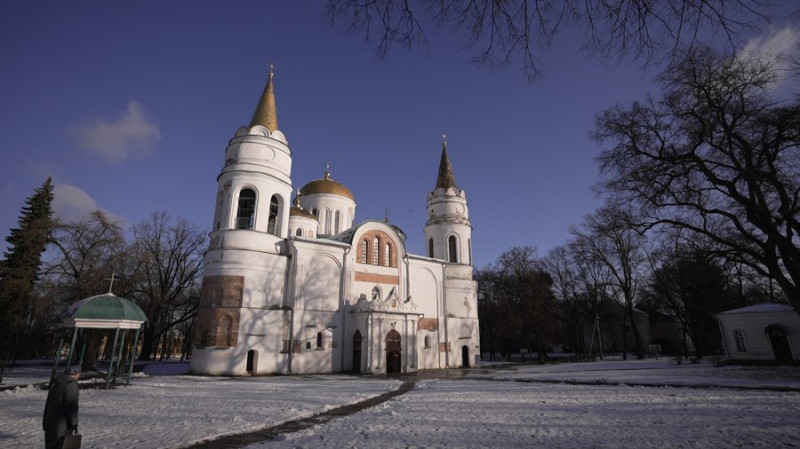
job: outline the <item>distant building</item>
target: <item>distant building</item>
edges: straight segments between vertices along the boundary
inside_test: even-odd
[[[427,219],[424,229],[426,256],[407,254],[405,233],[385,220],[355,221],[356,201],[352,192],[325,172],[323,177],[304,184],[292,203],[293,181],[291,175],[292,155],[286,137],[278,128],[272,72],[249,125],[241,127],[229,143],[218,182],[213,226],[204,262],[203,287],[190,368],[193,373],[219,375],[346,372],[395,373],[431,369],[470,367],[479,364],[479,330],[475,282],[473,278],[471,230],[465,192],[457,187],[448,153],[444,142],[434,187],[427,195]]]
[[[800,360],[800,316],[791,306],[782,304],[763,303],[723,312],[715,315],[718,321],[728,359],[734,362],[755,362],[795,363]]]

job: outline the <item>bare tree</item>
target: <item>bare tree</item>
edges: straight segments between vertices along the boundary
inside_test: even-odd
[[[800,100],[779,103],[768,95],[776,79],[771,61],[728,57],[703,48],[693,52],[666,72],[661,79],[665,94],[660,99],[648,98],[645,102],[611,108],[598,118],[594,137],[605,147],[598,159],[604,176],[603,190],[626,202],[637,205],[646,223],[652,226],[662,225],[689,231],[705,237],[715,244],[718,256],[748,264],[763,276],[774,279],[800,314],[800,160]]]
[[[655,265],[642,289],[641,301],[674,318],[685,335],[682,341],[682,353],[687,357],[689,353],[685,336],[689,337],[694,345],[694,354],[699,359],[721,348],[718,327],[713,315],[733,307],[737,304],[737,296],[731,287],[727,274],[717,261],[695,245],[682,245],[672,234],[673,239],[664,239],[659,251],[654,253]]]
[[[553,280],[553,290],[562,307],[568,333],[574,341],[573,345],[577,353],[586,355],[592,348],[586,348],[586,333],[587,325],[592,327],[592,333],[600,330],[595,328],[601,300],[608,297],[606,290],[609,286],[608,271],[603,264],[592,258],[581,257],[580,248],[575,242],[571,242],[566,245],[553,248],[542,262],[544,268],[550,275]]]
[[[416,45],[429,46],[426,29],[446,26],[463,35],[468,46],[479,49],[473,62],[493,68],[506,66],[518,58],[522,59],[521,69],[527,78],[532,80],[541,76],[541,63],[537,55],[539,51],[545,49],[562,29],[583,34],[585,49],[605,60],[623,59],[627,57],[648,62],[656,58],[670,60],[705,37],[721,35],[731,47],[736,45],[742,31],[752,29],[767,19],[763,12],[773,3],[769,0],[663,0],[657,1],[613,0],[432,0],[413,2],[406,0],[328,0],[326,16],[331,22],[344,21],[355,31],[363,33],[367,41],[376,40],[375,51],[380,58],[386,57],[394,42],[410,49]]]
[[[589,264],[600,262],[607,269],[610,276],[610,288],[624,306],[626,319],[623,324],[623,336],[629,327],[633,335],[635,350],[638,358],[644,358],[644,350],[642,338],[634,316],[634,305],[643,275],[642,271],[646,260],[644,249],[646,239],[635,227],[636,220],[630,212],[617,205],[608,205],[585,217],[583,228],[571,227],[570,232],[575,236],[574,245],[580,261]],[[623,357],[627,359],[627,339],[623,337]]]
[[[164,213],[157,213],[152,215],[151,219],[133,226],[134,241],[129,251],[132,259],[136,261],[136,266],[132,274],[133,289],[131,294],[148,318],[142,342],[141,359],[150,359],[155,353],[157,343],[162,336],[178,324],[195,319],[199,298],[199,283],[202,272],[202,254],[206,245],[205,234],[184,219],[174,220]]]
[[[53,251],[52,257],[44,264],[45,272],[40,288],[52,298],[56,298],[60,307],[50,311],[56,316],[69,305],[76,301],[108,291],[112,272],[119,276],[124,271],[125,259],[125,242],[119,223],[111,220],[101,211],[96,211],[81,219],[73,222],[57,222],[54,228],[52,241]],[[95,369],[96,355],[101,332],[89,329],[83,336],[87,348],[83,369]],[[124,283],[116,283],[117,291],[124,291]]]

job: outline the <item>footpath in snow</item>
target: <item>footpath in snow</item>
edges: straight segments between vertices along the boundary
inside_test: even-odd
[[[671,359],[654,360],[502,366],[467,371],[463,380],[426,372],[412,390],[376,406],[291,433],[280,434],[247,447],[387,447],[531,447],[554,448],[681,447],[724,448],[736,446],[771,447],[800,447],[800,367],[714,367],[709,364],[678,365]],[[340,375],[222,378],[185,375],[186,363],[151,364],[127,386],[110,389],[81,389],[80,428],[86,448],[185,448],[226,435],[255,431],[320,413],[395,390],[408,378],[365,377]],[[0,392],[0,448],[42,447],[41,419],[46,391],[30,385]],[[37,365],[23,365],[4,377],[3,385],[27,385],[47,380],[49,369],[36,373]]]

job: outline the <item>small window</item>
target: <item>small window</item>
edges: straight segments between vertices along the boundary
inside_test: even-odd
[[[254,225],[254,218],[256,199],[256,195],[254,190],[248,188],[246,189],[242,189],[239,195],[237,212],[235,226],[238,229],[253,229]]]
[[[323,332],[321,331],[317,333],[316,342],[316,348],[319,349],[323,349],[324,347],[324,343]]]
[[[296,236],[301,236],[302,238],[303,232],[302,228],[298,228],[295,233]]]
[[[367,263],[368,248],[369,244],[367,240],[366,239],[362,241],[361,250],[361,262],[363,263]]]
[[[385,243],[384,254],[384,266],[388,267],[390,266],[391,256],[391,247],[389,243]]]
[[[744,332],[740,330],[735,330],[734,333],[735,340],[737,352],[747,352],[747,347]]]
[[[434,245],[433,243],[433,239],[429,239],[428,242],[428,257],[434,258],[433,249]]]
[[[325,212],[325,233],[329,235],[331,234],[332,228],[332,224],[331,213],[330,209],[326,209]]]
[[[457,254],[457,240],[455,236],[451,235],[448,239],[448,246],[449,262],[454,263],[458,263]]]
[[[271,197],[269,211],[267,232],[274,235],[278,235],[278,221],[277,223],[279,212],[279,200],[276,194]]]
[[[373,238],[373,245],[372,264],[375,265],[379,265],[379,257],[380,241],[378,237]]]
[[[337,234],[340,232],[340,212],[337,210],[334,215],[334,233]]]
[[[427,348],[431,348],[431,339],[429,335],[426,335],[424,338],[424,347]]]

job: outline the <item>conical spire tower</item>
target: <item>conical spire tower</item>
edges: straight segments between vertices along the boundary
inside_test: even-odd
[[[467,266],[472,264],[471,249],[471,228],[465,192],[457,187],[452,165],[447,150],[447,143],[443,136],[442,150],[435,188],[428,195],[427,208],[427,221],[424,230],[427,243],[427,256],[448,261],[448,262]]]
[[[452,188],[456,188],[455,178],[453,172],[452,166],[447,151],[447,145],[446,140],[443,140],[443,144],[442,151],[435,188],[441,188],[445,189]]]
[[[258,125],[263,126],[272,132],[278,130],[278,125],[276,105],[273,83],[274,72],[272,63],[270,66],[270,71],[268,80],[258,104],[249,125],[251,127]]]

